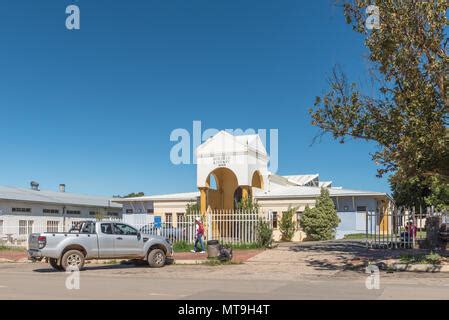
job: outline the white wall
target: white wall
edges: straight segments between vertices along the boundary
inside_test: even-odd
[[[108,211],[117,213],[117,219],[122,217],[122,208],[104,208],[69,205],[66,206],[65,210],[78,210],[81,214],[65,214],[65,224],[64,226],[63,206],[61,205],[38,203],[22,201],[0,200],[0,240],[5,240],[7,234],[11,234],[14,238],[22,241],[27,239],[27,235],[19,233],[24,232],[24,228],[20,229],[21,221],[26,221],[26,231],[37,232],[47,232],[47,221],[55,221],[54,225],[57,225],[58,233],[69,229],[73,221],[77,221],[89,219],[94,220],[96,215],[90,215],[90,211],[97,211],[102,210],[106,215]],[[30,208],[32,212],[13,212],[11,208]],[[59,213],[43,213],[43,209],[54,209],[59,210]]]

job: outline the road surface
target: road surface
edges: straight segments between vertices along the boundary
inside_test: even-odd
[[[316,273],[303,274],[295,271],[295,266],[281,263],[277,263],[270,266],[253,263],[247,263],[239,265],[213,266],[173,265],[158,269],[152,269],[145,266],[140,267],[119,265],[88,265],[86,269],[80,273],[79,289],[68,290],[66,286],[68,274],[54,271],[44,263],[2,263],[0,267],[0,299],[187,299],[344,299],[449,299],[449,274],[380,273],[380,289],[367,290],[365,282],[368,275],[361,272],[345,271],[327,272],[319,269]]]

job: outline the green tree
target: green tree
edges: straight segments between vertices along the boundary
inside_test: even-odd
[[[145,196],[144,192],[139,192],[135,193],[133,192],[129,194],[124,196],[124,198],[140,197]]]
[[[306,207],[300,221],[300,226],[306,234],[307,240],[311,241],[328,240],[335,238],[335,231],[341,221],[338,216],[333,202],[329,195],[329,191],[325,188],[321,188],[321,192],[320,196],[316,200],[315,208]]]
[[[430,185],[429,189],[431,190],[430,194],[425,198],[425,202],[427,206],[434,206],[436,210],[449,210],[449,183],[442,183],[439,179],[441,178],[433,176],[427,179],[427,181],[430,181]]]
[[[355,83],[350,83],[342,72],[336,68],[330,78],[330,90],[322,96],[316,98],[315,107],[310,109],[312,124],[321,128],[321,134],[329,133],[343,144],[347,138],[361,139],[376,142],[379,150],[372,155],[374,161],[379,165],[378,177],[391,173],[390,184],[400,187],[395,194],[401,194],[408,189],[413,190],[421,187],[419,194],[430,191],[427,201],[449,204],[446,193],[440,191],[448,189],[449,177],[449,157],[448,126],[449,96],[447,92],[448,79],[447,74],[448,66],[446,28],[448,24],[447,13],[448,4],[447,0],[430,0],[426,1],[414,0],[405,1],[389,0],[354,0],[342,2],[347,23],[351,24],[354,30],[364,36],[371,68],[370,74],[377,94],[367,95],[362,92]],[[380,29],[367,30],[365,23],[367,18],[366,9],[371,3],[379,7],[380,19]]]
[[[106,217],[105,211],[103,209],[99,209],[95,211],[95,216],[94,214],[96,221],[101,221],[105,219]]]
[[[258,246],[263,248],[267,248],[271,247],[273,240],[273,230],[268,222],[261,218],[260,217],[257,226],[257,242]]]
[[[190,203],[187,203],[186,208],[186,214],[187,216],[194,215],[198,215],[200,211],[200,207],[198,203],[194,202]]]
[[[293,220],[294,215],[296,212],[297,208],[295,207],[296,208],[289,207],[288,211],[284,212],[283,212],[281,220],[279,224],[279,229],[281,233],[281,239],[284,241],[291,241],[294,235],[296,228],[295,222]]]
[[[257,213],[259,209],[259,205],[257,201],[258,200],[254,200],[250,197],[249,197],[245,199],[242,198],[238,203],[238,209],[242,210],[249,211]]]
[[[390,180],[390,186],[393,191],[392,195],[394,199],[397,206],[404,206],[410,208],[414,207],[417,208],[422,208],[427,206],[426,198],[431,195],[431,191],[425,180],[427,179],[416,177],[405,179],[398,179]]]
[[[136,192],[138,193],[133,192],[123,196],[119,195],[114,195],[113,198],[125,198],[140,197],[145,196],[144,192]]]

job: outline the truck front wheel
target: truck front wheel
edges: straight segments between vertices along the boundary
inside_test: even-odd
[[[149,252],[147,259],[149,266],[153,268],[159,268],[164,266],[165,264],[165,259],[166,257],[164,251],[160,249],[154,249]]]
[[[59,264],[58,263],[58,259],[54,258],[49,258],[49,263],[54,269],[58,271],[62,271],[63,269],[61,265]]]
[[[85,258],[83,253],[77,250],[70,250],[66,252],[65,252],[61,260],[62,269],[67,270],[72,267],[72,270],[76,270],[76,269],[80,270],[84,267]]]

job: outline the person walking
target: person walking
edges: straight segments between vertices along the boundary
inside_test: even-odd
[[[197,249],[198,242],[200,243],[201,247],[201,252],[199,253],[205,253],[204,243],[203,239],[204,231],[204,226],[202,222],[201,221],[200,217],[197,217],[195,218],[196,230],[195,238],[194,249],[190,251],[195,253],[198,252]]]

